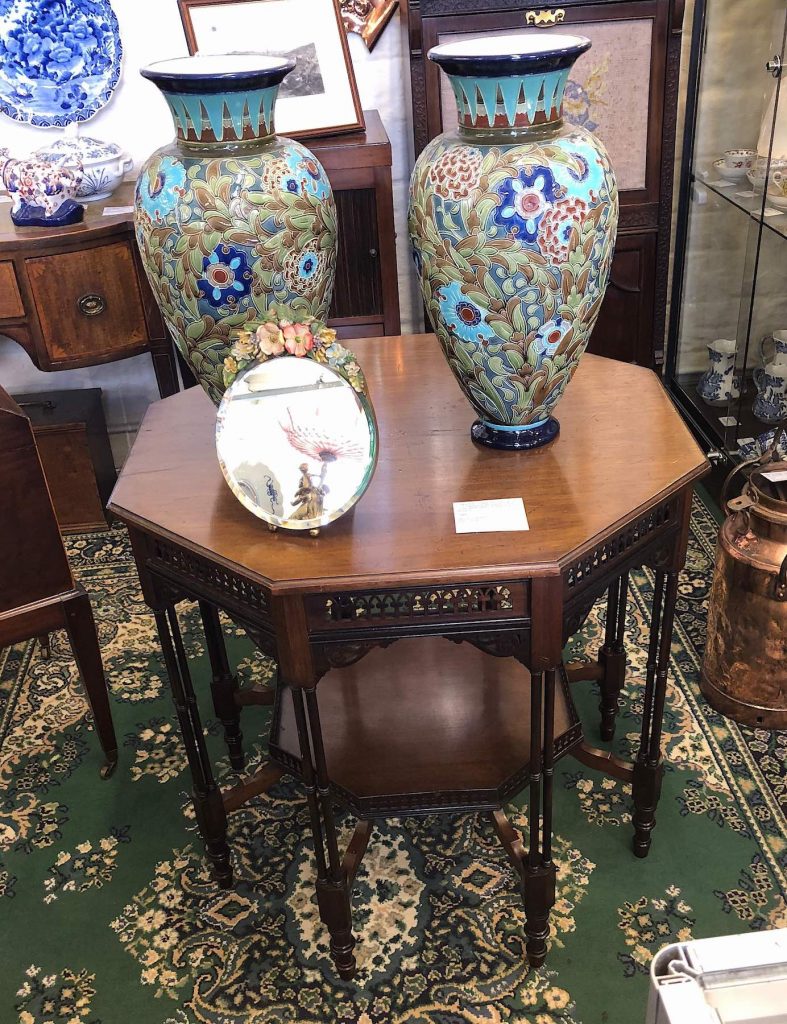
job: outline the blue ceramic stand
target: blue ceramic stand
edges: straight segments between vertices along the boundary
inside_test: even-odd
[[[43,207],[30,205],[23,203],[18,211],[11,211],[11,220],[17,227],[38,227],[65,226],[82,222],[84,214],[84,206],[72,199],[67,199],[53,215],[47,215]]]
[[[513,426],[494,425],[482,420],[474,421],[471,430],[471,438],[476,442],[494,448],[508,450],[525,450],[540,447],[549,443],[556,438],[560,429],[559,422],[552,416],[532,425]]]

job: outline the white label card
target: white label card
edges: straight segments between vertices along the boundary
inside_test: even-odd
[[[737,420],[734,416],[729,415],[718,417],[719,421],[723,426],[727,427],[731,427],[737,425]]]
[[[519,498],[497,499],[453,503],[453,507],[456,533],[527,531],[529,527],[523,499]]]
[[[763,217],[772,217],[779,216],[783,215],[783,211],[773,207],[766,207],[763,211]]]
[[[8,203],[12,202],[12,200],[10,196],[6,195],[0,195],[0,203]]]
[[[761,475],[766,479],[772,482],[778,482],[787,481],[787,469],[782,469],[780,470],[774,470],[762,473]]]
[[[709,186],[716,188],[721,188],[725,189],[734,187],[734,182],[719,179],[719,180],[708,181],[705,183]]]
[[[103,214],[104,216],[113,215],[118,215],[132,213],[134,212],[134,206],[120,206],[116,207],[112,206],[104,207]]]
[[[750,198],[754,197],[755,193],[753,190],[745,190],[743,191],[739,191],[735,193],[735,197],[746,198]]]

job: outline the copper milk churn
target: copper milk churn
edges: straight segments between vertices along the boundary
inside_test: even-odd
[[[775,450],[782,432],[779,428],[766,454],[738,465],[726,479],[720,502],[726,517],[719,534],[714,577],[709,602],[707,641],[701,671],[701,690],[710,704],[718,711],[742,724],[769,729],[787,729],[787,462],[775,461]],[[733,478],[743,469],[750,473],[739,497],[727,500]]]

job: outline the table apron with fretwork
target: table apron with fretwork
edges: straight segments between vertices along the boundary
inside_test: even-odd
[[[649,508],[638,511],[567,561],[558,573],[518,578],[420,578],[390,589],[302,587],[296,592],[276,591],[240,568],[188,547],[126,516],[146,602],[154,610],[191,771],[196,815],[216,881],[224,887],[233,884],[225,815],[272,785],[284,771],[300,778],[306,789],[317,864],[317,891],[321,917],[331,933],[331,953],[342,978],[354,974],[350,895],[353,879],[367,845],[374,816],[480,809],[491,813],[493,824],[521,880],[526,912],[529,960],[543,963],[555,888],[555,867],[551,853],[553,768],[556,758],[569,751],[585,763],[633,784],[634,853],[642,858],[648,854],[661,784],[661,732],[678,577],[685,559],[693,483],[689,481]],[[386,648],[396,641],[432,638],[465,642],[487,655],[514,660],[529,671],[529,737],[521,767],[492,784],[423,785],[414,792],[357,792],[337,779],[317,695],[319,682],[334,670],[351,668],[376,648]],[[594,679],[600,683],[601,738],[611,740],[626,667],[624,627],[629,570],[645,565],[655,571],[654,594],[640,748],[633,764],[585,744],[567,687],[571,682]],[[212,695],[234,769],[244,768],[240,712],[247,704],[275,704],[270,739],[271,762],[245,782],[222,793],[217,786],[207,752],[174,606],[183,599],[200,601],[212,671]],[[225,651],[218,610],[243,627],[260,650],[278,661],[277,691],[239,691]],[[562,653],[568,639],[580,629],[596,600],[607,593],[606,634],[596,662],[563,666]],[[502,809],[503,803],[525,788],[529,789],[529,838],[518,836]],[[338,852],[333,802],[342,803],[360,819],[346,853]],[[555,733],[556,700],[564,709],[560,734]],[[424,684],[422,701],[428,706],[431,690]]]

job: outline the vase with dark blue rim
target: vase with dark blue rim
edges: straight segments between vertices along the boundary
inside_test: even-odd
[[[449,77],[457,102],[460,127],[467,129],[529,129],[541,125],[559,127],[562,122],[562,101],[570,69],[580,55],[591,47],[590,40],[584,37],[542,33],[529,36],[503,36],[442,45],[429,50],[428,57],[442,68]]]
[[[261,321],[270,309],[286,308],[291,321],[327,320],[333,290],[337,249],[336,208],[327,174],[312,153],[298,141],[275,135],[274,110],[280,84],[295,65],[292,59],[253,53],[182,57],[149,65],[140,73],[159,88],[171,112],[176,132],[174,141],[153,153],[140,170],[135,196],[135,230],[144,266],[164,320],[177,345],[211,399],[218,405],[224,390],[224,362],[232,356],[234,333],[248,323]]]
[[[173,117],[179,142],[202,147],[209,145],[227,145],[258,142],[274,134],[274,107],[279,86],[296,64],[290,58],[272,57],[254,53],[228,55],[184,57],[158,62],[141,69],[141,75],[155,84],[165,97]]]
[[[589,131],[563,121],[563,98],[572,65],[592,44],[584,37],[535,30],[506,36],[484,37],[436,46],[427,55],[448,75],[457,105],[458,126],[433,139],[418,158],[411,179],[409,229],[426,308],[453,373],[479,417],[470,430],[473,440],[498,449],[532,449],[556,439],[560,427],[552,412],[577,367],[597,317],[609,275],[618,216],[617,188],[605,149]]]

